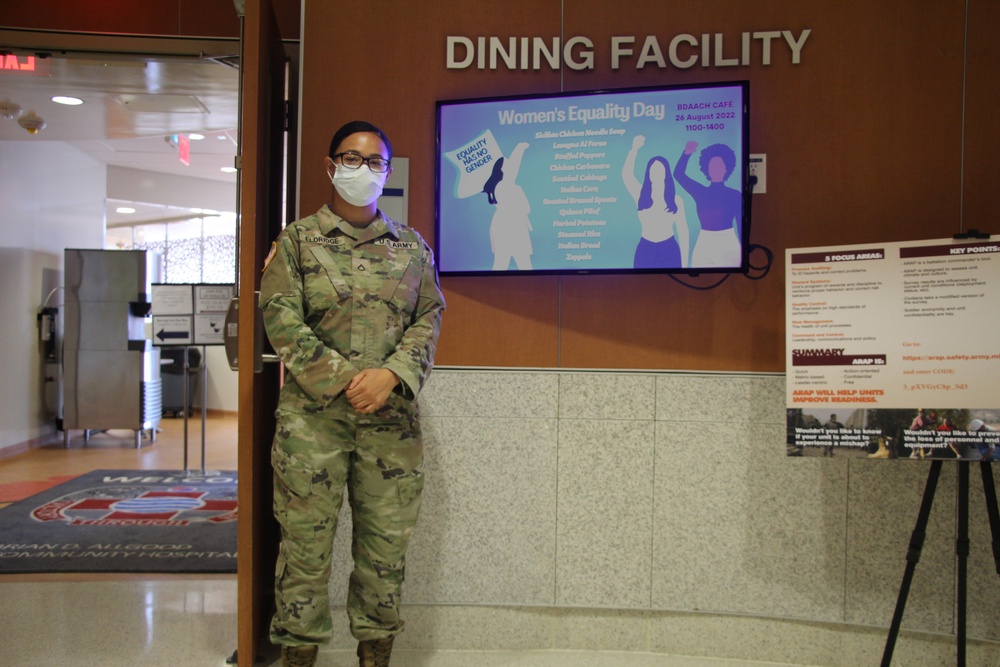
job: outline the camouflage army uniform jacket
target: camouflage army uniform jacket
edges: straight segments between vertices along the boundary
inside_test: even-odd
[[[337,420],[356,416],[343,393],[354,375],[366,368],[385,368],[394,372],[401,381],[382,408],[358,421],[407,421],[416,417],[413,402],[431,372],[445,301],[440,289],[433,254],[419,233],[381,214],[367,228],[353,228],[325,206],[315,214],[287,225],[279,236],[262,276],[260,305],[268,338],[287,371],[279,402],[280,410],[298,413],[311,413]]]

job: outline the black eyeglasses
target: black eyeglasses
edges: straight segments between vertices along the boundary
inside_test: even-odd
[[[342,165],[349,169],[354,170],[359,168],[366,163],[371,171],[375,173],[385,173],[390,167],[391,160],[376,156],[366,158],[355,152],[344,152],[333,155],[334,160],[340,159]]]

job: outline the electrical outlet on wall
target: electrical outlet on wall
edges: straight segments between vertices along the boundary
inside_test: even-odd
[[[762,194],[766,193],[766,154],[749,154],[749,176],[756,176],[757,180],[752,189],[752,194]]]

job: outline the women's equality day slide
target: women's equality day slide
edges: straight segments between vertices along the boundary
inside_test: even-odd
[[[731,169],[715,178],[729,216],[726,229],[731,244],[714,256],[707,250],[699,261],[732,269],[740,266],[741,185],[744,181],[744,87],[731,86],[643,89],[562,95],[439,102],[438,264],[442,272],[632,270],[689,268],[702,223],[698,216],[699,195],[711,182],[699,163],[703,150],[710,146],[725,153]],[[637,246],[643,237],[652,243],[678,240],[672,259],[637,260]],[[650,197],[670,205],[650,206],[640,216],[640,189],[652,180]],[[691,141],[698,145],[684,161],[683,186],[673,172]],[[647,168],[656,157],[661,165],[648,175]]]
[[[862,455],[874,458],[953,458],[996,461],[1000,454],[1000,307],[1000,236],[971,239],[947,239],[786,250],[786,357],[789,454]]]

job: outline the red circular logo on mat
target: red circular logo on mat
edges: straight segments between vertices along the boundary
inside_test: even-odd
[[[212,483],[165,485],[134,483],[125,483],[76,491],[46,503],[31,512],[31,518],[41,522],[60,521],[71,525],[94,526],[185,526],[195,523],[223,523],[237,520],[237,501],[235,479],[212,478]]]

